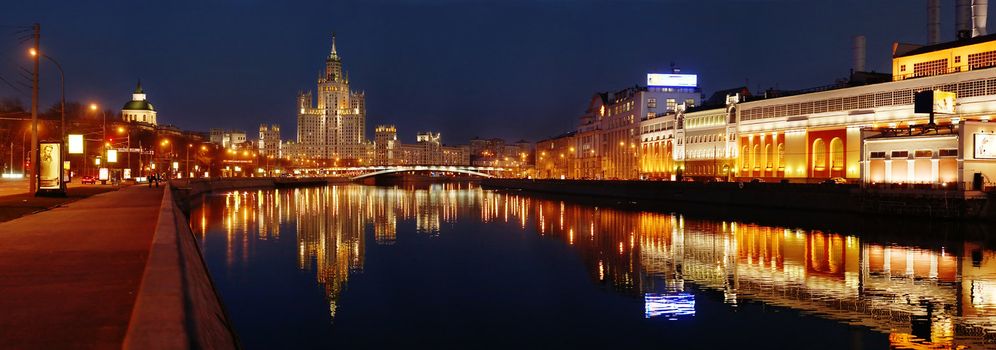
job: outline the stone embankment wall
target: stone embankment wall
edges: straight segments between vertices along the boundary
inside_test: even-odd
[[[955,218],[979,218],[994,220],[994,210],[990,204],[991,194],[978,192],[905,190],[864,190],[856,185],[815,184],[749,183],[726,182],[706,183],[655,181],[533,180],[527,179],[482,179],[481,186],[489,188],[514,189],[553,194],[613,198],[632,201],[655,202],[682,202],[754,208],[792,209],[819,211]]]
[[[189,199],[204,193],[240,189],[316,186],[350,181],[346,179],[305,178],[301,179],[271,178],[227,178],[213,179],[172,180],[166,186],[148,260],[127,332],[123,349],[240,349],[237,337],[215,288],[185,214],[181,209],[188,206]]]

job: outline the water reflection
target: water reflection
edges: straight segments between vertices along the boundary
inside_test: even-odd
[[[419,189],[404,189],[351,185],[304,189],[232,192],[225,195],[223,201],[206,201],[191,213],[191,226],[200,236],[212,231],[210,223],[220,222],[225,236],[224,262],[228,268],[236,268],[251,260],[255,241],[281,240],[281,229],[292,231],[296,240],[298,269],[314,272],[316,280],[325,288],[330,315],[334,318],[339,300],[351,277],[363,272],[368,227],[372,227],[372,243],[385,246],[398,243],[398,227],[414,220],[416,234],[432,237],[467,233],[446,231],[448,226],[463,220],[512,224],[524,232],[560,241],[581,256],[592,282],[644,301],[644,318],[680,319],[696,317],[696,298],[720,298],[730,309],[749,302],[791,309],[848,324],[863,326],[889,335],[890,344],[899,348],[983,347],[996,341],[996,256],[981,243],[969,241],[937,249],[871,242],[854,235],[732,222],[689,219],[675,214],[630,211],[536,198],[525,195],[487,191],[465,184],[448,184]]]

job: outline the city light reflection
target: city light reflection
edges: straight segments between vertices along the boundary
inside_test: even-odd
[[[996,255],[977,242],[964,242],[961,246],[936,249],[867,242],[858,236],[842,233],[760,225],[744,222],[699,220],[678,214],[632,211],[542,199],[511,193],[485,191],[473,185],[444,184],[411,189],[349,185],[287,190],[264,190],[228,193],[219,201],[206,201],[191,212],[191,226],[200,238],[212,231],[225,234],[227,268],[237,268],[253,258],[254,245],[284,239],[290,231],[295,242],[298,269],[311,272],[325,289],[330,313],[334,319],[340,298],[351,276],[363,272],[368,229],[375,245],[388,246],[404,243],[403,231],[435,240],[454,233],[448,229],[460,221],[488,223],[562,242],[581,257],[593,283],[643,301],[645,317],[681,320],[695,315],[696,300],[722,294],[722,302],[733,308],[748,301],[786,308],[848,324],[863,326],[888,335],[895,348],[975,346],[996,340]],[[699,291],[715,291],[721,294],[699,295]]]

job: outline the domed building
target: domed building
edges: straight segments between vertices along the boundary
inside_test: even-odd
[[[123,106],[121,114],[124,121],[129,122],[134,122],[157,125],[156,116],[156,112],[152,104],[147,101],[146,96],[139,81],[135,91],[132,96],[132,100],[128,102]]]

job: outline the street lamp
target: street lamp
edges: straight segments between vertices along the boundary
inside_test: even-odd
[[[102,129],[101,136],[102,134],[101,142],[104,146],[104,150],[100,154],[106,153],[106,146],[107,148],[106,141],[107,140],[106,133],[106,110],[101,111],[102,117]],[[89,107],[92,113],[96,114],[99,107],[96,103],[91,103]]]
[[[30,55],[37,58],[39,56],[46,59],[54,64],[60,73],[60,81],[61,93],[60,104],[61,126],[60,130],[61,134],[60,139],[63,143],[63,145],[60,149],[60,161],[64,160],[66,135],[65,114],[65,79],[64,70],[58,62],[46,54],[38,52],[34,47],[29,50]],[[65,192],[65,178],[62,169],[60,169],[60,188]]]

